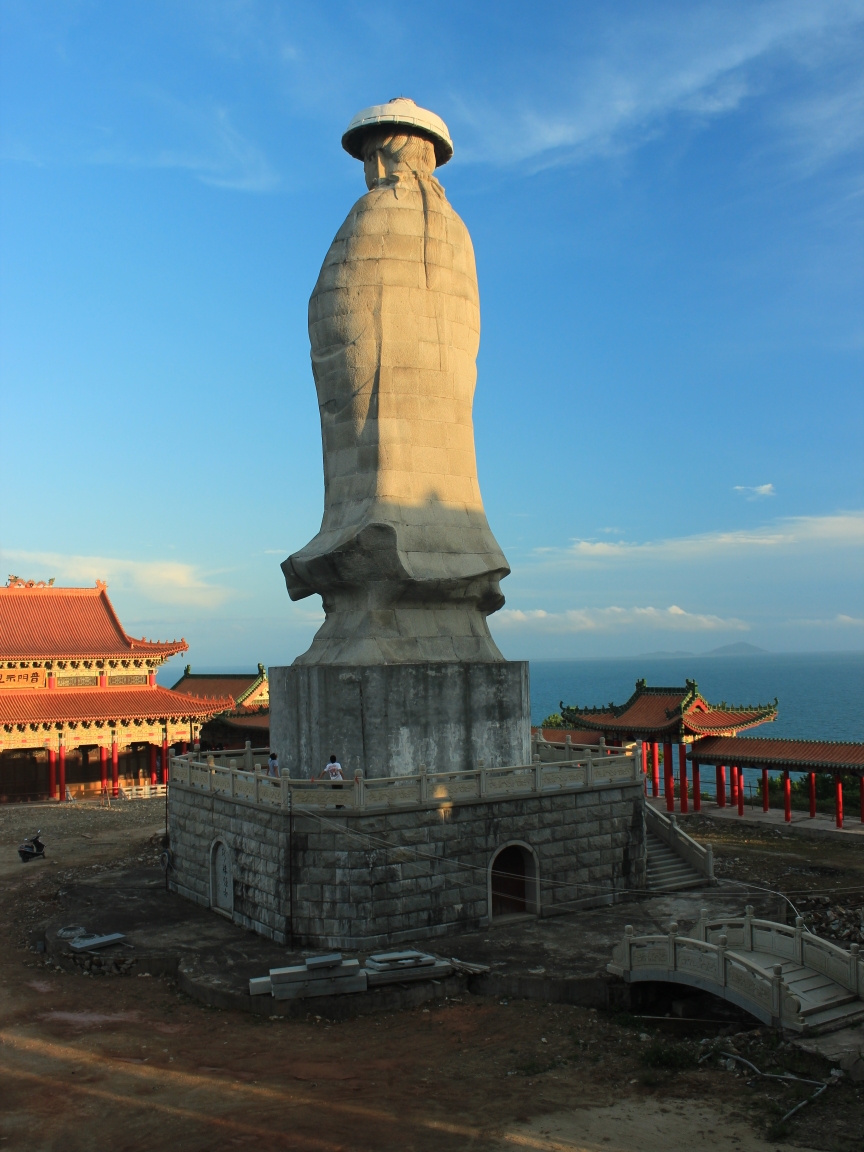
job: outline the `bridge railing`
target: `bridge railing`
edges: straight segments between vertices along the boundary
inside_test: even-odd
[[[715,941],[724,935],[730,947],[753,951],[769,952],[819,972],[853,993],[864,994],[864,958],[860,957],[859,944],[851,944],[849,951],[806,931],[802,917],[796,917],[795,927],[755,918],[753,906],[747,905],[744,917],[710,921],[707,910],[703,908],[694,933],[701,941]]]
[[[701,845],[680,828],[674,814],[666,815],[646,803],[645,807],[646,829],[655,835],[674,852],[685,860],[695,871],[709,879],[714,880],[713,850],[711,845]]]
[[[614,948],[612,962],[606,966],[609,972],[623,977],[627,973],[642,975],[641,979],[655,979],[677,972],[696,982],[700,981],[730,989],[739,1000],[754,1007],[764,1019],[800,1025],[801,1002],[790,991],[782,976],[781,965],[775,965],[770,973],[757,963],[739,955],[728,955],[730,941],[721,933],[714,942],[677,935],[678,924],[672,923],[669,934],[636,936],[631,925],[626,926],[623,942]]]
[[[523,795],[546,794],[633,782],[641,778],[641,765],[632,751],[616,749],[614,754],[598,754],[597,746],[588,746],[569,760],[545,762],[539,759],[531,764],[438,773],[425,772],[382,778],[366,778],[358,770],[353,780],[331,781],[269,778],[254,758],[257,750],[246,748],[233,757],[218,753],[172,755],[170,762],[170,782],[268,807],[324,809],[336,808],[348,811],[382,810],[410,806],[437,806]]]

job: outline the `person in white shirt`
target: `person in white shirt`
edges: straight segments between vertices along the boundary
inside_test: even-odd
[[[278,756],[275,751],[271,751],[269,756],[268,767],[268,777],[280,778],[280,770],[278,760]]]
[[[344,779],[341,765],[337,760],[335,755],[331,755],[328,762],[323,771],[319,779],[333,781]]]

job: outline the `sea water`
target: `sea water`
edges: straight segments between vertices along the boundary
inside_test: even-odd
[[[688,678],[696,681],[700,692],[709,703],[735,706],[771,703],[778,698],[778,719],[740,734],[744,736],[843,741],[864,741],[864,652],[860,653],[793,654],[726,657],[689,657],[613,659],[588,659],[576,661],[531,661],[530,668],[532,724],[539,724],[548,714],[560,712],[560,702],[583,707],[625,703],[634,691],[636,679],[644,678],[649,686],[683,687]]]

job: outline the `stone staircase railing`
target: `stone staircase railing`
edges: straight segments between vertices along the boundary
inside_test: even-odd
[[[748,905],[744,917],[718,921],[708,921],[708,910],[704,910],[693,932],[700,940],[713,943],[725,936],[729,947],[752,951],[772,953],[820,973],[849,991],[864,998],[864,957],[860,956],[859,944],[851,944],[849,951],[806,931],[802,917],[797,917],[794,927],[753,917],[753,907]]]
[[[667,815],[646,804],[645,809],[646,829],[655,835],[698,873],[710,880],[714,880],[713,846],[700,844],[680,828],[674,815]]]

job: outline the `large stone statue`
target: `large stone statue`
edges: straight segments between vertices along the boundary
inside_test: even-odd
[[[308,649],[290,668],[271,668],[271,743],[294,776],[318,774],[328,753],[335,752],[351,776],[358,769],[371,776],[472,767],[481,759],[488,764],[526,763],[529,747],[527,664],[505,662],[489,633],[486,617],[504,605],[498,582],[510,571],[486,521],[477,476],[472,417],[480,323],[477,280],[471,238],[434,175],[435,166],[449,161],[454,148],[442,119],[403,97],[359,113],[341,140],[348,153],[363,161],[368,192],[355,204],[331,245],[309,303],[309,328],[313,369],[321,417],[326,506],[319,534],[281,565],[292,600],[320,593],[327,618]]]
[[[366,664],[502,660],[484,618],[504,605],[498,582],[510,571],[486,521],[477,476],[472,417],[480,323],[477,279],[471,237],[432,173],[453,154],[449,135],[441,119],[402,98],[359,114],[342,139],[347,152],[363,161],[368,192],[354,205],[328,251],[308,307],[311,355],[321,417],[325,483],[325,510],[319,535],[282,565],[291,599],[321,594],[327,620],[299,663]]]

